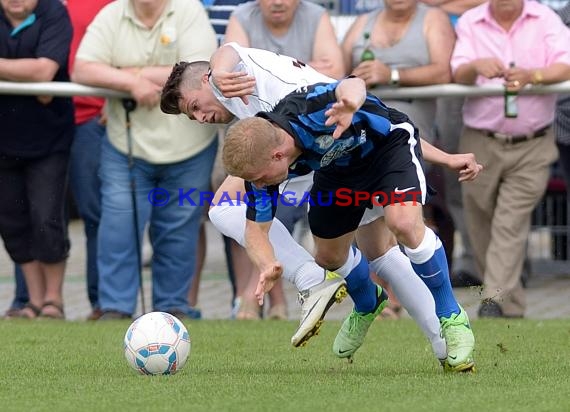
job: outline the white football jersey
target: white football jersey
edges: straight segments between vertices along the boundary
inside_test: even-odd
[[[318,72],[303,62],[291,57],[260,49],[243,47],[233,42],[226,45],[235,49],[241,58],[240,62],[233,71],[244,71],[256,78],[256,86],[253,95],[248,96],[249,101],[247,105],[239,98],[225,98],[215,86],[210,78],[210,83],[217,99],[233,114],[239,119],[251,117],[261,111],[271,111],[280,100],[288,94],[304,86],[322,82],[330,83],[336,80]]]

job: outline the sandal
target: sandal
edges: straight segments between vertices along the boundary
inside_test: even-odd
[[[287,312],[287,308],[285,304],[278,304],[274,306],[271,306],[268,312],[268,318],[274,320],[287,320],[288,318]]]
[[[257,320],[261,319],[260,312],[260,307],[256,301],[252,301],[242,300],[239,308],[236,315],[236,320]]]
[[[41,315],[41,309],[33,304],[29,302],[25,304],[23,308],[18,311],[17,317],[23,319],[34,319]]]
[[[20,314],[21,308],[15,308],[11,307],[4,313],[3,318],[4,319],[11,319],[18,318]]]
[[[65,319],[64,311],[63,306],[62,304],[59,304],[53,301],[49,301],[45,302],[39,314],[39,316],[43,318],[58,319]],[[55,311],[46,312],[45,309],[47,308],[56,309]]]

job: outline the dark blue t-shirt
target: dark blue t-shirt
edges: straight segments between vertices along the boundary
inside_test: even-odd
[[[289,168],[289,178],[306,174],[312,171],[323,170],[331,167],[349,168],[362,162],[390,132],[393,120],[406,121],[408,117],[392,109],[388,109],[375,95],[368,94],[362,107],[353,115],[352,124],[339,139],[333,139],[332,135],[336,126],[326,126],[325,112],[337,101],[335,93],[338,82],[328,84],[324,83],[310,86],[302,90],[290,93],[275,108],[272,112],[259,112],[257,116],[270,120],[283,129],[295,139],[296,146],[303,152]],[[277,185],[259,189],[246,181],[246,188],[249,195],[247,215],[248,219],[260,222],[270,221],[275,214]]]
[[[40,103],[35,96],[7,95],[0,95],[0,155],[29,158],[40,157],[56,152],[69,150],[74,135],[74,121],[72,101],[70,97],[56,97],[47,105]],[[13,27],[0,7],[0,58],[12,59],[33,58],[48,58],[58,63],[59,68],[53,81],[69,81],[68,62],[72,31],[72,27],[67,11],[59,0],[39,0],[34,13],[18,27]]]

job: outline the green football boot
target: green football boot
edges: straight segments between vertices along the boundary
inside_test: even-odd
[[[378,304],[374,311],[370,313],[359,313],[354,308],[348,317],[344,321],[337,335],[333,344],[333,351],[335,355],[341,358],[349,358],[349,362],[353,355],[360,347],[363,343],[370,326],[376,318],[388,304],[388,296],[381,286],[377,286],[378,300]]]
[[[475,364],[473,354],[475,341],[468,317],[464,309],[460,307],[461,310],[459,314],[453,314],[448,318],[444,317],[440,318],[442,333],[447,345],[447,359],[441,364],[446,371],[463,372],[474,371]]]

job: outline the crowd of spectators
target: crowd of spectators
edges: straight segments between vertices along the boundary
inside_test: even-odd
[[[1,95],[0,100],[3,130],[0,142],[0,236],[15,267],[16,296],[5,317],[65,319],[62,288],[69,249],[66,191],[69,184],[85,231],[85,273],[91,320],[129,318],[135,315],[142,263],[141,240],[148,229],[152,253],[151,266],[153,293],[150,308],[185,317],[197,317],[199,277],[204,258],[203,207],[179,207],[174,201],[155,208],[148,200],[149,191],[163,190],[162,196],[177,198],[179,188],[195,188],[197,193],[217,189],[211,170],[224,171],[214,160],[223,129],[162,113],[158,107],[160,92],[174,63],[183,60],[208,60],[220,40],[290,55],[335,79],[352,74],[365,80],[368,89],[381,98],[385,88],[432,85],[454,82],[473,85],[500,84],[515,93],[527,85],[536,86],[570,80],[570,5],[569,1],[500,0],[372,0],[347,3],[339,0],[339,11],[359,11],[345,34],[336,33],[330,13],[317,2],[305,0],[123,0],[23,0],[19,2],[0,0],[0,80],[19,82],[70,81],[129,93],[135,104],[127,108],[121,99]],[[522,276],[532,211],[545,193],[552,165],[560,157],[568,187],[570,180],[569,97],[520,95],[517,100],[519,117],[505,117],[503,97],[408,99],[384,100],[387,105],[407,113],[418,127],[421,137],[450,153],[473,152],[486,169],[475,182],[459,185],[456,176],[446,172],[437,189],[445,199],[443,211],[461,236],[464,254],[451,265],[455,285],[483,285],[483,298],[478,315],[492,317],[521,317],[525,310]],[[225,238],[228,269],[233,285],[233,316],[239,319],[259,319],[265,316],[254,295],[258,276],[241,246]],[[287,303],[281,286],[270,291],[267,318],[287,319]],[[306,209],[282,207],[277,214],[291,232],[305,220]],[[228,4],[234,11],[211,12],[210,17],[229,21],[213,29],[205,7]],[[365,50],[373,53],[373,59],[361,59]]]

